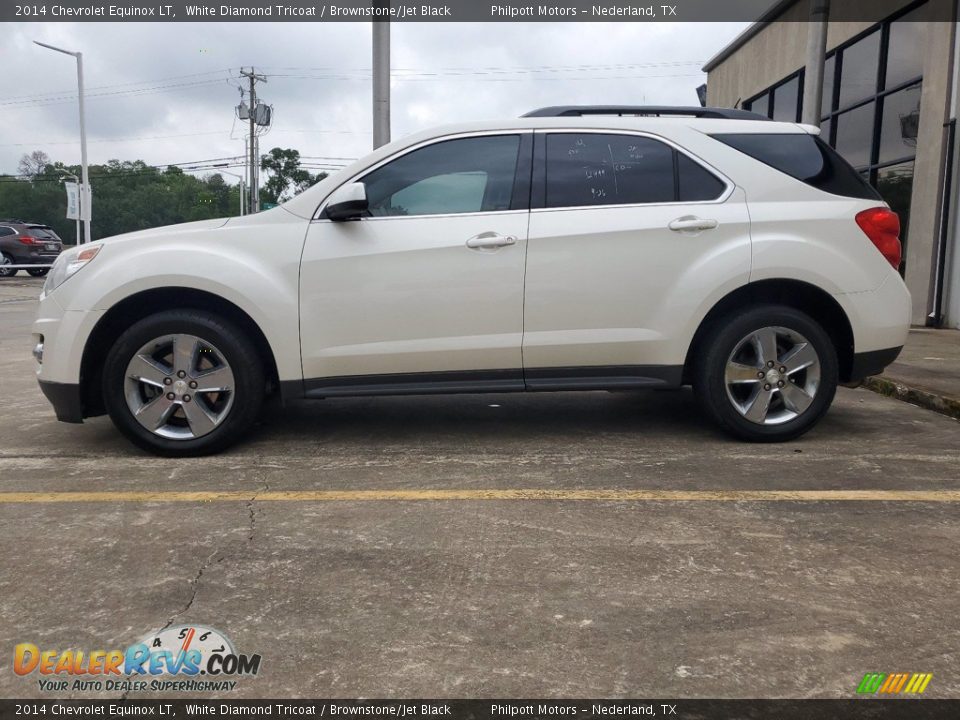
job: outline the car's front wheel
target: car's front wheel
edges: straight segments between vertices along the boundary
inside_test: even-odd
[[[827,411],[834,397],[838,381],[838,363],[834,345],[825,330],[808,315],[790,307],[769,305],[758,307],[724,319],[708,334],[701,345],[694,372],[695,391],[706,412],[725,430],[742,439],[761,442],[785,441],[798,437],[814,426]]]
[[[155,314],[136,323],[119,337],[109,352],[103,371],[104,403],[115,425],[135,444],[154,453],[167,456],[194,456],[217,452],[236,442],[251,426],[259,414],[265,392],[265,376],[262,362],[257,352],[232,323],[214,314],[195,310],[173,310]]]
[[[5,253],[0,254],[0,277],[11,277],[17,274],[17,270],[9,266],[14,265],[14,259],[9,255]]]

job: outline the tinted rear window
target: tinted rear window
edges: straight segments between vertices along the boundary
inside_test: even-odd
[[[27,225],[27,231],[31,236],[42,239],[59,241],[60,239],[56,234],[49,226],[35,225]]]
[[[816,188],[832,194],[863,199],[880,200],[879,194],[838,154],[818,137],[805,134],[717,134],[712,137],[790,176]]]

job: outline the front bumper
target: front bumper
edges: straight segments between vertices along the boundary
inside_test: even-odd
[[[43,294],[41,298],[36,319],[32,327],[34,338],[34,356],[38,361],[36,376],[41,390],[53,406],[58,420],[75,423],[82,422],[84,415],[89,409],[84,407],[80,372],[84,349],[91,332],[103,315],[105,311],[65,311],[58,301],[56,294]],[[36,355],[42,351],[42,358]]]
[[[54,408],[56,416],[59,421],[74,423],[83,423],[83,412],[80,385],[39,380],[40,389]]]

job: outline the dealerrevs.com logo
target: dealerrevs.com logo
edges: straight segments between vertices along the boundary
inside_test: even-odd
[[[180,625],[162,629],[123,650],[42,649],[34,643],[19,643],[14,650],[14,672],[20,676],[39,675],[38,684],[41,691],[180,691],[189,692],[234,690],[238,677],[258,675],[261,663],[261,654],[238,654],[227,637],[215,629],[199,625]]]

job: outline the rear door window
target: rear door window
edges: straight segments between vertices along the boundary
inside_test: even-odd
[[[632,135],[593,133],[551,133],[546,135],[545,159],[546,165],[545,207],[550,208],[707,201],[719,198],[726,189],[726,184],[705,168],[667,144],[652,138]]]

